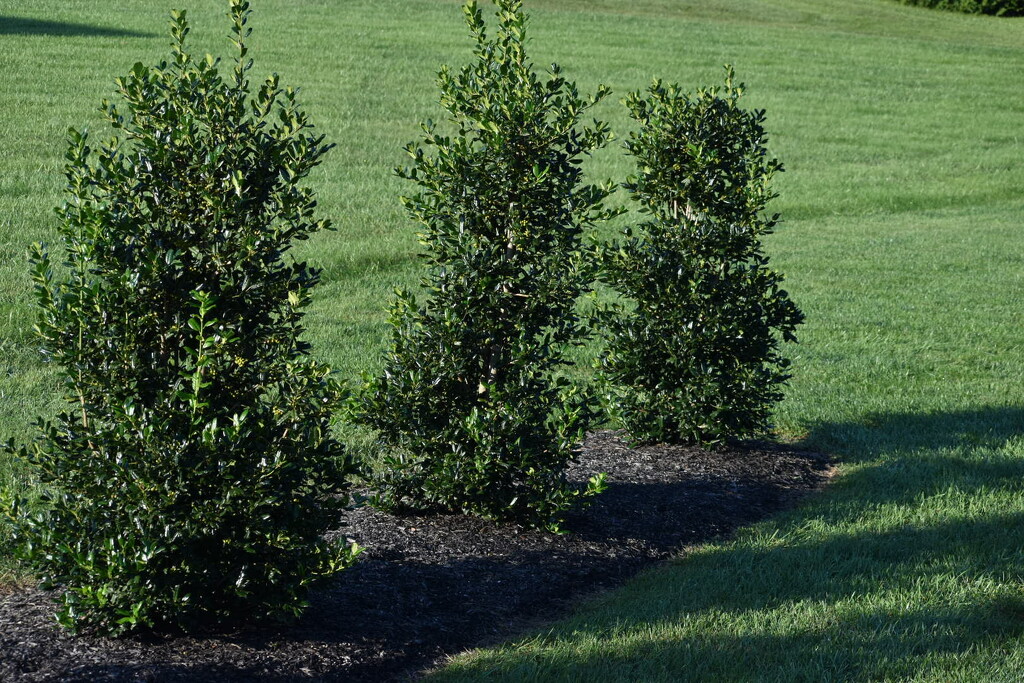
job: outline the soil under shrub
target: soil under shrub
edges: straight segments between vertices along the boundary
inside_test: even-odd
[[[342,533],[368,548],[358,565],[311,595],[311,605],[302,618],[290,626],[262,626],[191,636],[169,635],[115,640],[65,634],[53,621],[50,595],[38,590],[16,591],[0,598],[0,682],[54,681],[401,681],[467,648],[498,642],[542,621],[566,614],[581,597],[619,585],[642,569],[679,552],[683,547],[717,538],[789,506],[801,496],[822,486],[832,470],[827,457],[776,444],[746,443],[719,452],[665,445],[630,449],[612,431],[592,434],[570,476],[582,481],[598,471],[608,473],[609,489],[590,507],[568,517],[565,535],[555,535],[461,516],[393,517],[364,506],[349,512]]]

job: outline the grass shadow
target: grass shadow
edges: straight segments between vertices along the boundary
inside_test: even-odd
[[[986,649],[1004,650],[1024,638],[1024,593],[1012,586],[974,601],[940,589],[914,603],[923,585],[944,585],[953,576],[959,582],[984,584],[1000,577],[1020,575],[1024,514],[1008,514],[976,522],[956,521],[924,528],[900,528],[885,532],[837,536],[827,542],[763,548],[742,545],[719,553],[699,554],[641,577],[624,600],[602,600],[570,620],[540,631],[496,654],[487,651],[440,674],[438,680],[637,681],[689,681],[955,680],[956,665]],[[989,680],[1003,680],[996,671]]]
[[[864,505],[908,505],[925,498],[954,492],[963,496],[996,490],[1018,488],[1024,480],[1024,417],[1024,408],[996,406],[964,411],[920,413],[873,413],[858,421],[820,424],[812,430],[810,441],[826,452],[839,453],[843,462],[852,466],[852,471],[838,482],[838,488],[856,490],[856,496],[837,500],[828,516],[835,518],[850,514],[852,509]]]
[[[773,635],[736,635],[716,638],[713,648],[699,638],[685,638],[672,642],[637,643],[606,653],[600,667],[573,668],[567,658],[554,657],[547,662],[524,666],[507,678],[491,675],[496,680],[580,681],[587,680],[643,681],[673,683],[715,680],[744,681],[890,681],[946,680],[941,674],[947,663],[965,658],[996,636],[1020,637],[1020,626],[1006,619],[1010,608],[999,602],[975,605],[955,612],[940,608],[923,608],[895,619],[884,610],[865,612],[853,620],[822,631]],[[927,644],[918,644],[906,649],[905,634],[926,632],[935,634]],[[907,649],[905,656],[897,658],[865,657],[864,653],[898,652]],[[987,680],[1014,681],[1012,665]],[[846,640],[844,647],[830,647],[830,640]],[[610,674],[624,671],[633,672],[635,678]]]
[[[1012,501],[1024,499],[1024,457],[1016,446],[1024,425],[1024,408],[994,407],[954,412],[874,414],[858,422],[818,424],[809,440],[818,448],[842,452],[848,469],[828,492],[802,509],[740,532],[737,542],[703,548],[638,578],[623,590],[587,605],[572,618],[495,650],[485,650],[438,673],[437,680],[617,680],[672,681],[735,680],[956,680],[965,670],[986,680],[1009,680],[1024,662],[1024,509]]]
[[[69,37],[120,37],[143,38],[155,37],[156,34],[102,26],[65,22],[58,22],[41,19],[0,15],[0,35],[35,35]]]
[[[857,421],[818,424],[812,427],[809,439],[816,447],[826,452],[843,454],[843,462],[854,464],[872,462],[896,452],[907,452],[981,447],[1000,448],[1024,433],[1024,407],[1006,406],[991,406],[971,410],[947,412],[941,411],[922,413],[869,413]]]

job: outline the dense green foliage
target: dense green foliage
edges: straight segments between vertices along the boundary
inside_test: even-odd
[[[274,616],[298,613],[308,583],[347,566],[354,550],[322,539],[343,503],[345,455],[329,431],[331,412],[342,396],[327,367],[309,359],[301,321],[320,273],[303,263],[284,261],[292,242],[328,226],[314,217],[315,197],[299,184],[328,148],[296,104],[294,91],[281,89],[274,75],[251,94],[246,46],[248,2],[232,0],[230,14],[237,57],[232,75],[222,78],[214,58],[195,60],[183,47],[189,29],[184,11],[172,13],[173,59],[151,68],[138,64],[117,83],[123,105],[104,102],[105,116],[119,136],[92,150],[86,134],[71,130],[67,158],[67,200],[58,211],[67,269],[57,273],[42,245],[33,249],[39,336],[46,355],[58,366],[72,407],[52,421],[39,421],[39,438],[16,453],[32,465],[46,491],[41,512],[18,500],[7,501],[20,552],[64,598],[58,619],[68,627],[90,626],[110,633],[166,624],[181,626],[239,616]]]
[[[766,154],[763,110],[746,111],[738,105],[743,86],[734,86],[729,68],[724,88],[703,89],[692,96],[655,81],[646,98],[634,91],[625,101],[638,126],[625,145],[636,161],[638,173],[625,185],[647,219],[606,250],[603,278],[628,301],[605,314],[610,339],[601,360],[603,374],[613,396],[613,408],[632,437],[640,441],[715,444],[729,437],[749,436],[766,428],[772,406],[783,397],[777,387],[787,379],[788,362],[778,351],[779,336],[790,341],[803,316],[780,287],[782,276],[770,269],[760,241],[777,223],[778,217],[763,214],[773,196],[769,181],[783,166]]]
[[[423,225],[421,237],[427,271],[421,282],[429,298],[419,305],[412,294],[401,291],[391,311],[392,338],[383,374],[369,382],[357,407],[358,420],[377,430],[384,445],[393,452],[375,476],[379,504],[387,508],[440,508],[549,526],[582,494],[565,482],[565,471],[593,415],[593,400],[559,374],[567,346],[579,342],[584,332],[573,307],[594,276],[583,242],[585,229],[612,214],[601,206],[610,189],[582,184],[581,159],[606,143],[610,135],[607,125],[579,126],[582,116],[608,93],[604,88],[585,101],[554,65],[545,80],[537,77],[524,49],[526,22],[519,0],[498,0],[498,31],[489,38],[480,8],[472,0],[463,8],[476,44],[476,61],[455,73],[445,68],[439,74],[440,98],[455,132],[448,137],[428,122],[423,147],[409,145],[413,166],[398,173],[418,186],[419,193],[403,200],[410,215]]]
[[[946,10],[950,10],[973,14],[984,14],[1002,16],[1021,16],[1024,12],[1024,0],[900,0],[906,4],[921,6]]]

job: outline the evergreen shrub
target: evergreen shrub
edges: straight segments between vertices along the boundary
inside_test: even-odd
[[[61,595],[60,623],[114,634],[144,627],[193,625],[237,617],[289,616],[301,610],[309,582],[347,567],[359,549],[323,539],[345,501],[346,454],[330,433],[331,414],[344,397],[326,367],[310,359],[301,321],[320,272],[285,257],[293,242],[329,226],[314,217],[315,198],[301,182],[329,148],[275,74],[251,91],[246,44],[249,3],[231,0],[232,40],[238,51],[232,73],[222,76],[213,57],[196,59],[184,49],[189,28],[184,11],[172,13],[173,58],[152,68],[138,64],[116,84],[123,102],[102,107],[117,136],[93,150],[86,133],[71,131],[66,170],[68,199],[58,211],[67,269],[57,274],[43,246],[33,247],[39,334],[46,356],[60,368],[70,406],[53,421],[40,421],[36,442],[12,451],[33,465],[46,492],[41,509],[22,500],[6,501],[21,553]]]
[[[782,276],[770,269],[759,239],[774,229],[779,219],[763,212],[773,197],[769,181],[783,166],[766,154],[763,111],[747,111],[738,106],[743,86],[734,86],[732,69],[727,69],[726,86],[700,90],[693,96],[656,81],[645,97],[635,91],[625,101],[639,127],[625,144],[637,163],[637,173],[625,186],[647,219],[605,249],[603,277],[624,299],[604,313],[608,342],[601,360],[601,374],[609,392],[612,408],[635,441],[718,444],[728,438],[749,436],[765,429],[773,404],[781,399],[779,387],[787,378],[788,361],[778,352],[779,340],[795,341],[794,330],[803,317],[781,286]]]
[[[583,492],[567,484],[565,472],[595,411],[595,400],[563,377],[567,347],[580,341],[586,331],[575,310],[577,300],[593,280],[593,266],[582,239],[589,227],[615,213],[601,206],[612,188],[582,183],[581,160],[610,140],[609,126],[601,122],[581,126],[582,117],[609,92],[602,86],[593,97],[583,98],[555,65],[540,79],[526,56],[526,19],[519,0],[497,0],[497,32],[491,37],[475,0],[464,5],[466,20],[476,43],[474,62],[458,71],[442,68],[438,81],[448,120],[446,132],[428,121],[422,145],[410,145],[411,166],[398,172],[419,190],[403,201],[411,217],[420,223],[426,271],[422,279],[424,302],[401,290],[391,309],[391,339],[382,374],[369,380],[354,408],[356,420],[376,430],[389,455],[373,477],[379,506],[389,510],[416,509],[450,510],[556,529],[559,515],[583,495],[601,488],[599,477]]]

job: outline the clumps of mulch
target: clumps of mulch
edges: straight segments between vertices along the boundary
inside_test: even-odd
[[[679,552],[682,548],[723,536],[793,504],[798,498],[822,486],[832,471],[827,457],[776,444],[746,443],[719,452],[665,445],[630,449],[615,432],[591,434],[570,477],[581,482],[598,472],[607,472],[609,487],[589,508],[569,515],[564,526],[569,533],[557,535],[455,515],[396,517],[365,507],[348,512],[342,533],[367,548],[360,563],[311,595],[311,605],[299,621],[287,627],[256,626],[201,636],[153,636],[119,639],[67,635],[53,623],[51,597],[36,589],[0,597],[0,680],[10,683],[37,681],[273,681],[403,681],[417,678],[417,673],[467,648],[498,642],[542,621],[564,615],[582,598],[623,583],[640,570]]]

